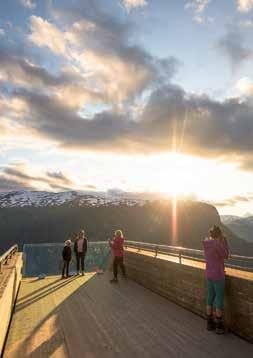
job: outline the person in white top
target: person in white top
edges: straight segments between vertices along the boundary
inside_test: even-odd
[[[80,262],[81,264],[81,272],[83,276],[84,274],[84,263],[85,257],[87,250],[87,237],[86,239],[84,230],[81,230],[77,237],[75,241],[74,247],[74,251],[76,255],[76,265],[77,275],[80,274]]]

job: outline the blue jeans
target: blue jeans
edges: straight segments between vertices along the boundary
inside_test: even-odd
[[[224,293],[225,283],[225,279],[217,280],[213,280],[207,279],[208,296],[207,297],[207,305],[212,306],[213,306],[215,300],[215,307],[218,309],[222,310],[224,307]]]

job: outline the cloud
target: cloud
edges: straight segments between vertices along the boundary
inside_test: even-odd
[[[30,16],[30,26],[31,32],[28,38],[34,44],[39,47],[47,47],[53,52],[57,54],[61,54],[61,55],[65,54],[66,48],[66,40],[63,35],[61,31],[55,26],[46,20],[42,19],[41,17],[35,16]]]
[[[251,97],[253,96],[253,81],[249,78],[248,77],[244,77],[239,80],[238,81],[236,86],[239,91],[240,91],[241,95]]]
[[[147,1],[145,0],[123,0],[123,4],[128,11],[129,11],[133,8],[142,7],[147,6]]]
[[[241,12],[249,12],[253,7],[253,0],[237,0],[238,10]]]
[[[228,27],[227,30],[226,34],[218,41],[216,45],[218,49],[219,50],[227,57],[231,64],[233,69],[234,69],[245,61],[250,59],[252,57],[253,53],[252,49],[245,47],[243,41],[243,37],[239,30]]]
[[[0,192],[18,191],[25,190],[34,190],[34,187],[31,186],[26,184],[26,183],[21,181],[9,178],[6,177],[0,174]]]
[[[59,146],[68,149],[102,151],[124,153],[156,153],[174,150],[193,155],[208,157],[220,157],[227,158],[231,155],[243,165],[251,159],[253,147],[252,139],[253,135],[253,105],[251,101],[234,98],[221,102],[204,95],[193,95],[186,92],[179,86],[168,84],[153,91],[143,109],[136,119],[130,111],[107,110],[94,115],[92,119],[84,117],[66,107],[63,103],[45,95],[24,91],[16,93],[17,97],[24,101],[30,109],[30,114],[23,120],[23,124],[39,134],[57,142]]]
[[[203,23],[205,20],[203,14],[207,5],[212,1],[210,0],[191,0],[193,1],[188,1],[185,5],[185,9],[193,9],[194,13],[194,20],[198,23]],[[210,20],[212,18],[209,18],[209,22]]]
[[[28,37],[33,43],[40,47],[47,47],[54,53],[63,56],[65,60],[72,64],[74,63],[78,70],[97,91],[103,93],[104,100],[117,105],[138,95],[156,82],[161,79],[160,74],[161,64],[159,59],[153,56],[140,46],[133,45],[133,25],[127,20],[123,21],[102,10],[101,7],[97,6],[97,2],[88,1],[82,4],[77,8],[63,9],[65,8],[54,9],[54,15],[58,22],[66,24],[63,31],[58,26],[38,17],[31,16],[31,33]],[[168,74],[171,77],[175,72],[170,71]]]
[[[0,174],[0,191],[15,190],[29,190],[34,189],[41,185],[48,190],[52,189],[69,190],[75,188],[74,183],[65,175],[61,171],[57,172],[47,172],[46,175],[34,175],[28,167],[21,163],[10,165],[5,167]]]
[[[5,30],[1,28],[0,29],[0,37],[6,36],[5,35]]]
[[[25,7],[31,9],[35,9],[36,7],[36,3],[32,0],[20,0],[20,3]]]
[[[216,201],[212,201],[209,203],[217,207],[228,207],[235,206],[238,204],[243,203],[247,203],[253,201],[253,193],[249,193],[246,195],[236,195],[232,197],[225,199],[224,200],[215,202]]]
[[[248,19],[249,20],[246,20],[240,21],[240,26],[243,28],[252,28],[253,26],[253,21]]]
[[[60,171],[56,172],[48,172],[46,173],[49,178],[51,178],[56,179],[56,180],[68,185],[72,184],[72,181],[68,178]]]
[[[98,190],[98,188],[91,184],[84,184],[78,188],[72,180],[61,171],[54,172],[49,171],[40,175],[34,174],[34,171],[24,163],[16,163],[14,164],[10,164],[4,167],[0,171],[0,192],[16,191],[23,190],[36,190],[59,191],[82,190]]]
[[[51,74],[43,68],[15,54],[9,54],[7,49],[0,49],[0,80],[9,82],[13,85],[45,92],[50,93],[60,99],[64,100],[64,103],[71,107],[78,108],[83,106],[87,102],[94,103],[103,101],[103,95],[90,87],[86,79],[82,77],[79,73],[66,69],[58,74],[57,76]],[[76,96],[72,96],[74,92]]]

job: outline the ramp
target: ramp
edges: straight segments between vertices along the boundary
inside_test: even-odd
[[[50,277],[43,280],[25,278],[22,282],[7,341],[4,358],[38,358],[42,357],[77,358],[142,357],[176,357],[212,357],[233,358],[253,356],[253,345],[237,337],[230,333],[224,336],[217,336],[214,332],[206,332],[204,320],[172,303],[156,294],[129,280],[125,281],[121,280],[118,285],[110,284],[108,275],[96,275],[92,273],[62,281],[59,277]]]

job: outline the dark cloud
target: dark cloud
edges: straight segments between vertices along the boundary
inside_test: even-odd
[[[18,169],[10,167],[6,167],[3,172],[8,175],[12,177],[14,177],[20,180],[30,181],[34,181],[45,182],[45,178],[41,177],[37,177],[26,174],[22,169]]]
[[[8,48],[0,48],[0,75],[3,79],[2,82],[6,82],[18,88],[31,88],[38,93],[41,92],[49,93],[64,99],[65,105],[68,101],[71,104],[82,106],[88,99],[91,102],[102,101],[104,95],[89,87],[85,79],[80,74],[72,72],[61,72],[57,75],[52,74],[42,67],[35,64],[22,57],[19,57],[18,53],[14,53],[14,51],[9,52]],[[0,91],[4,92],[4,85]],[[76,96],[72,96],[74,92]]]
[[[228,58],[232,65],[233,69],[244,61],[249,59],[252,57],[253,53],[252,49],[250,49],[244,46],[244,41],[243,36],[239,29],[231,27],[228,27],[227,30],[226,34],[217,42],[217,48]]]
[[[195,155],[213,157],[220,156],[227,157],[233,155],[243,163],[252,157],[253,144],[252,140],[253,136],[253,104],[249,101],[242,101],[238,99],[231,99],[220,102],[205,96],[190,95],[181,88],[173,85],[167,85],[153,91],[143,111],[137,119],[132,116],[131,112],[120,113],[113,111],[105,111],[95,115],[92,120],[84,118],[64,106],[63,103],[47,96],[23,91],[15,94],[28,103],[30,110],[30,115],[24,119],[23,123],[43,135],[59,142],[61,146],[68,148],[102,150],[125,153],[136,152],[159,152],[173,150]]]
[[[70,80],[63,76],[56,77],[52,75],[46,70],[39,66],[33,64],[23,58],[18,56],[18,54],[10,53],[8,48],[0,48],[0,70],[4,71],[7,81],[13,82],[17,81],[23,81],[29,85],[34,84],[41,84],[47,86],[56,86],[61,84],[65,84]]]
[[[0,191],[23,190],[34,190],[35,186],[31,183],[37,182],[48,185],[50,188],[60,190],[68,190],[73,189],[73,182],[68,178],[61,172],[47,172],[45,177],[41,176],[37,176],[31,175],[27,173],[27,169],[21,165],[12,165],[14,166],[5,167],[0,174]]]
[[[49,178],[51,178],[56,179],[56,180],[66,184],[72,184],[72,181],[68,178],[61,172],[60,171],[58,172],[48,172],[46,173]]]
[[[0,174],[0,192],[18,191],[25,190],[34,190],[34,187],[23,181],[13,179],[5,177]]]
[[[72,26],[68,32],[79,49],[91,51],[96,56],[96,60],[101,61],[107,68],[107,77],[111,67],[112,73],[111,81],[117,82],[120,79],[116,78],[122,76],[122,80],[119,82],[118,91],[122,91],[124,86],[128,96],[139,94],[149,86],[153,86],[158,82],[167,81],[172,78],[177,70],[180,63],[176,58],[172,56],[164,59],[160,59],[147,52],[140,44],[136,45],[135,42],[137,28],[129,19],[129,17],[115,17],[106,9],[102,5],[100,1],[96,0],[88,0],[84,2],[77,2],[76,6],[70,5],[67,7],[54,7],[52,11],[56,17],[57,21],[67,23]],[[98,74],[100,81],[103,75],[100,71]],[[129,85],[130,78],[135,84]],[[96,65],[94,64],[94,68],[96,72]]]
[[[232,206],[236,206],[237,204],[250,202],[253,201],[253,193],[250,193],[244,196],[240,195],[236,195],[230,198],[226,199],[222,201],[215,202],[211,201],[210,203],[215,206],[218,207],[224,207],[228,206],[228,207]]]

